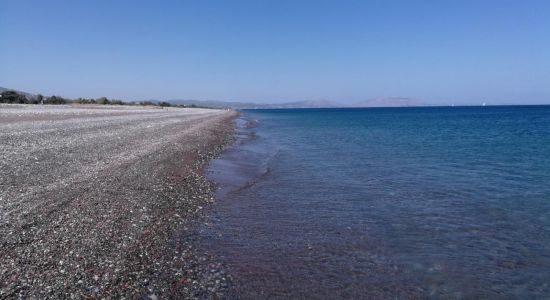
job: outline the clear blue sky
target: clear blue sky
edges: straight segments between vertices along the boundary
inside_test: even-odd
[[[365,1],[279,1],[228,1],[54,1],[0,0],[0,86],[49,95],[54,94],[70,97],[95,97],[104,96],[130,100],[175,98],[267,102],[325,99],[344,102],[391,96],[413,97],[431,103],[550,103],[550,1],[482,1]]]

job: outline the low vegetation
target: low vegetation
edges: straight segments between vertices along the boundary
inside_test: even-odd
[[[195,105],[185,105],[179,104],[175,105],[164,101],[159,102],[153,101],[138,101],[126,102],[121,100],[111,99],[104,97],[95,99],[91,98],[85,98],[69,99],[54,95],[49,97],[44,96],[40,94],[34,95],[25,94],[15,91],[10,90],[0,93],[0,103],[17,104],[86,104],[109,105],[135,105],[148,106],[171,107],[198,107]]]

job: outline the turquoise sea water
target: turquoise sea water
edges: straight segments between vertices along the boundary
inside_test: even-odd
[[[239,296],[246,298],[390,298],[497,299],[518,298],[550,298],[550,106],[525,107],[479,107],[355,109],[244,110],[237,144],[211,166],[211,177],[220,183],[219,199],[211,214],[211,221],[203,233],[202,244],[227,264],[237,284]],[[256,127],[246,126],[246,120],[257,120]]]

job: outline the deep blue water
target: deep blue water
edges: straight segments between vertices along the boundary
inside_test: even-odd
[[[204,231],[203,245],[228,264],[242,298],[422,298],[465,299],[550,298],[550,106],[525,107],[470,107],[436,108],[255,110],[244,111],[243,119],[259,121],[250,129],[240,120],[239,142],[212,166],[212,177],[222,187],[208,227]]]

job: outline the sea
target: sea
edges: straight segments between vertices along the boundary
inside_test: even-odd
[[[217,201],[211,209],[201,233],[200,246],[214,254],[228,269],[240,299],[550,299],[550,106],[485,106],[481,107],[435,107],[401,108],[243,110],[238,120],[235,144],[209,166],[208,176],[217,184]]]

